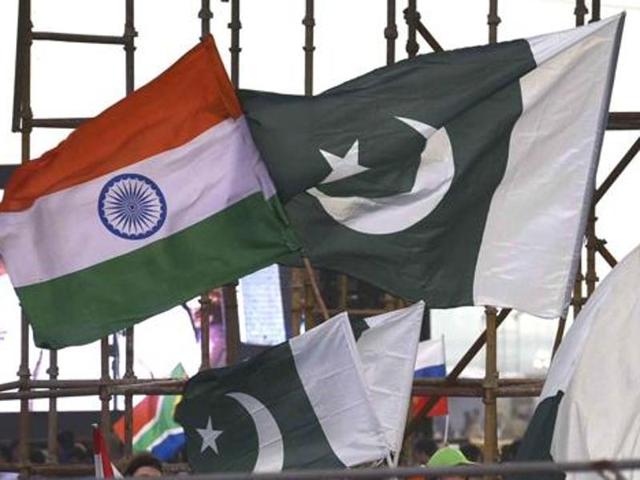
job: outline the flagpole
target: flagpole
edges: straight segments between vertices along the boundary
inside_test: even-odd
[[[483,402],[485,406],[484,439],[484,463],[495,463],[497,460],[497,417],[496,390],[498,382],[497,359],[497,311],[495,307],[485,305],[486,331],[485,368],[485,377],[483,383],[484,395]],[[489,479],[494,477],[485,477]]]
[[[305,269],[308,275],[316,301],[317,301],[325,321],[329,319],[329,314],[325,303],[321,295],[315,276],[313,269],[309,260],[306,256],[302,256],[303,261]]]
[[[448,445],[449,430],[450,420],[450,416],[448,413],[445,417],[445,425],[444,429],[443,442],[445,446]]]

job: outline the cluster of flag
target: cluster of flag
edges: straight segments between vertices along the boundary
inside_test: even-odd
[[[304,252],[316,265],[344,272],[411,300],[424,300],[431,307],[487,304],[514,308],[544,317],[559,317],[567,306],[590,199],[607,112],[623,16],[619,15],[578,29],[522,40],[425,55],[376,70],[314,97],[244,91],[238,100],[210,35],[157,78],[77,129],[53,150],[17,169],[8,183],[0,209],[0,251],[21,302],[33,326],[36,345],[51,348],[88,343],[272,263],[297,264]]]
[[[148,397],[135,408],[134,425],[135,447],[168,456],[185,442],[194,471],[273,471],[296,468],[352,466],[396,457],[401,446],[413,375],[444,376],[444,349],[441,341],[422,345],[416,361],[424,300],[429,306],[492,305],[514,308],[543,317],[556,317],[566,312],[590,203],[625,14],[580,28],[534,38],[421,56],[379,69],[311,98],[243,90],[236,97],[212,38],[208,37],[157,78],[79,128],[53,150],[15,170],[0,204],[0,254],[32,325],[37,346],[59,348],[91,342],[272,263],[298,265],[303,254],[318,266],[341,271],[418,303],[406,309],[356,322],[343,314],[242,364],[200,373],[188,381],[175,415],[185,432],[171,419],[178,397]],[[597,340],[615,334],[603,319],[605,306],[618,309],[620,315],[607,316],[625,329],[636,328],[623,321],[636,317],[637,251],[604,283],[576,323],[555,360],[522,453],[548,451],[545,458],[572,459],[604,452],[632,456],[638,453],[634,435],[614,436],[591,413],[607,418],[602,394],[580,374],[619,357],[621,352],[600,352]],[[607,395],[633,412],[634,399],[616,379],[608,379]],[[115,470],[101,453],[104,441],[97,435],[96,476],[112,476]],[[626,414],[620,416],[619,429],[637,420]],[[430,414],[447,413],[445,403]]]
[[[400,453],[411,388],[424,306],[421,301],[411,307],[358,321],[351,321],[345,312],[303,334],[234,366],[200,372],[189,380],[176,411],[176,420],[186,429],[188,461],[195,472],[253,471],[258,472],[308,468],[342,468],[392,458]]]

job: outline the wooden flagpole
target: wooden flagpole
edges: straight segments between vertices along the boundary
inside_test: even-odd
[[[323,299],[316,281],[315,274],[311,264],[309,260],[306,256],[302,256],[303,261],[305,269],[309,277],[313,292],[320,309],[325,321],[329,319],[329,314],[325,303]]]

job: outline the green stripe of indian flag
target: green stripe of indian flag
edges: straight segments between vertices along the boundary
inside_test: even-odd
[[[260,192],[251,195],[228,208],[175,234],[141,248],[86,269],[45,282],[18,288],[17,292],[33,324],[36,344],[42,347],[59,348],[69,345],[86,343],[111,332],[120,330],[193,297],[207,286],[220,285],[235,280],[248,271],[260,269],[292,251],[282,224],[273,210],[277,206],[265,201]]]
[[[267,198],[274,194],[275,190],[247,129],[245,119],[235,120],[229,119],[216,125],[182,146],[166,151],[93,180],[40,198],[26,211],[0,214],[0,245],[13,283],[16,288],[42,283],[80,271],[151,245],[197,224],[258,192]],[[145,239],[133,240],[117,237],[102,224],[98,214],[98,198],[103,187],[113,176],[128,173],[144,175],[156,183],[166,198],[167,208],[166,220],[158,232]]]

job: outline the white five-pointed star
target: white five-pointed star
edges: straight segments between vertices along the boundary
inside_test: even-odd
[[[216,441],[219,436],[224,432],[222,431],[213,430],[212,425],[211,417],[209,417],[208,422],[206,428],[202,429],[196,429],[202,438],[201,454],[208,448],[211,448],[218,455],[218,447]]]
[[[355,175],[364,171],[368,170],[368,167],[363,166],[358,163],[359,155],[359,144],[356,139],[344,157],[340,157],[324,150],[320,149],[320,152],[328,163],[331,168],[331,172],[320,182],[322,184],[334,182],[341,179]]]

